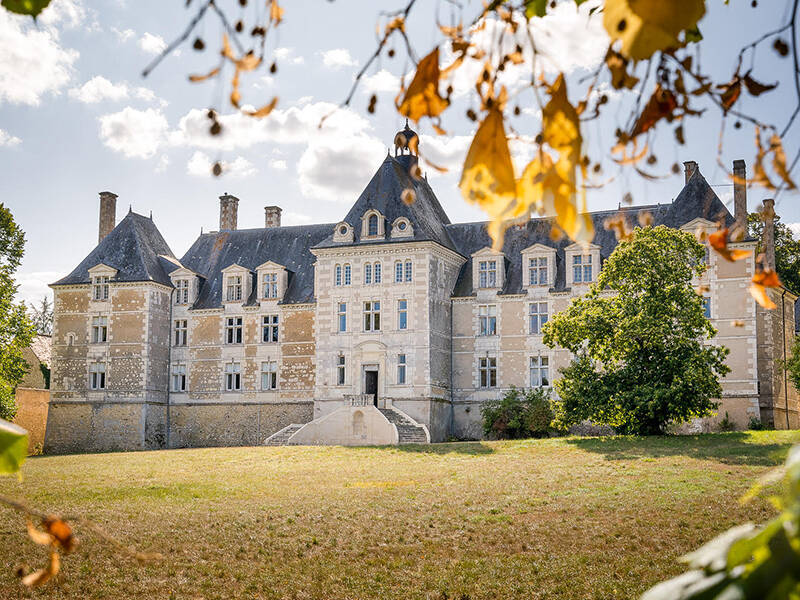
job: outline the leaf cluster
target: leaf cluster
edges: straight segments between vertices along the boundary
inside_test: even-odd
[[[546,436],[551,430],[551,423],[553,419],[549,393],[545,388],[522,390],[512,387],[501,399],[484,402],[481,407],[482,423],[485,435],[496,438],[505,439],[515,439]]]

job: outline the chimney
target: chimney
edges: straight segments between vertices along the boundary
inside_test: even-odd
[[[733,160],[734,215],[735,221],[735,225],[734,229],[741,233],[742,237],[745,237],[747,232],[747,222],[746,173],[746,166],[744,160]]]
[[[99,223],[99,232],[98,243],[102,241],[115,227],[116,213],[116,203],[117,195],[111,192],[106,191],[99,193],[100,200]]]
[[[268,228],[281,227],[281,217],[282,209],[277,206],[265,206],[265,227]]]
[[[685,184],[689,184],[688,183],[691,177],[698,169],[698,164],[694,161],[684,161],[685,173]]]
[[[775,253],[774,230],[774,220],[775,216],[774,207],[774,199],[764,199],[761,217],[764,223],[762,241],[764,260],[764,268],[770,270],[775,270]]]
[[[227,192],[219,197],[220,201],[220,220],[219,227],[220,231],[237,229],[237,221],[238,205],[239,199],[231,195],[230,196]]]

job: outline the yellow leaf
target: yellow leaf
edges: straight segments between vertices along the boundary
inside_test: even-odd
[[[771,136],[770,145],[773,152],[773,167],[784,182],[789,190],[795,189],[796,187],[790,176],[787,166],[787,160],[785,152],[783,148],[781,139],[779,135],[776,133]]]
[[[278,101],[278,97],[276,95],[269,103],[254,111],[244,111],[249,116],[257,118],[262,118],[268,116],[276,106]]]
[[[579,119],[576,109],[570,104],[567,95],[566,84],[563,74],[561,73],[549,89],[550,99],[542,109],[543,135],[543,141],[561,153],[568,152],[574,154],[576,160],[579,155],[582,142]]]
[[[603,24],[612,41],[618,39],[622,41],[621,54],[635,60],[648,59],[657,51],[680,46],[678,36],[682,31],[694,28],[705,12],[705,0],[683,0],[679,2],[672,2],[664,0],[605,0]]]
[[[780,287],[783,286],[774,270],[764,270],[755,273],[752,278],[749,290],[752,297],[764,308],[768,310],[772,310],[776,308],[775,304],[769,297],[766,292],[766,287]]]
[[[274,22],[277,26],[282,21],[284,10],[278,3],[276,0],[271,0],[270,5],[270,20]]]
[[[190,75],[189,78],[190,82],[198,82],[203,81],[216,76],[220,71],[220,67],[214,69],[208,73],[204,75]]]
[[[396,102],[399,113],[417,122],[422,116],[437,117],[449,104],[449,100],[440,96],[438,91],[440,77],[439,56],[439,51],[438,47],[419,62],[416,73],[401,102],[399,94]]]
[[[221,52],[222,56],[231,60],[235,62],[236,60],[235,56],[231,47],[229,41],[227,34],[223,34],[223,48]]]

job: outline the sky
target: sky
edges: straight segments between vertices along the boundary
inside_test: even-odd
[[[377,169],[404,121],[393,106],[401,75],[410,68],[403,47],[395,42],[395,58],[382,57],[368,70],[350,107],[334,110],[346,96],[356,74],[376,49],[375,27],[381,10],[397,9],[403,2],[284,0],[284,23],[268,38],[267,47],[277,64],[276,74],[265,68],[243,76],[243,105],[260,106],[278,95],[278,107],[264,120],[241,116],[226,101],[231,73],[204,83],[189,83],[187,75],[213,69],[222,34],[220,23],[209,11],[194,34],[145,78],[140,73],[187,25],[198,5],[180,0],[54,0],[36,22],[0,10],[0,198],[26,233],[26,253],[17,277],[20,299],[31,302],[51,292],[47,286],[72,270],[97,244],[99,191],[117,193],[117,223],[129,209],[152,217],[176,256],[181,257],[201,232],[218,229],[219,196],[226,192],[239,197],[239,228],[263,227],[265,205],[282,206],[284,224],[334,223],[342,219]],[[590,211],[616,207],[628,192],[636,204],[669,203],[681,190],[684,174],[670,175],[670,165],[693,159],[723,201],[732,206],[732,185],[716,158],[722,116],[711,107],[703,116],[686,123],[686,146],[676,145],[669,129],[662,132],[652,148],[659,161],[652,170],[668,176],[653,183],[627,171],[587,195]],[[453,104],[442,119],[447,135],[437,135],[425,119],[416,126],[423,154],[449,171],[423,170],[452,222],[484,220],[483,213],[463,201],[457,187],[460,169],[476,125],[464,116],[468,108],[478,109],[471,87],[482,66],[475,60],[454,73]],[[532,34],[544,56],[540,63],[548,80],[561,69],[576,90],[602,59],[608,42],[600,16],[589,17],[592,0],[578,10],[570,0],[559,2],[552,16],[532,21]],[[787,10],[765,2],[753,9],[749,3],[708,0],[708,12],[699,25],[704,37],[702,69],[721,80],[731,76],[739,48],[784,22]],[[766,83],[781,82],[777,90],[756,99],[743,94],[740,107],[782,127],[794,106],[790,65],[766,45],[755,54],[752,76]],[[539,110],[525,84],[532,68],[528,62],[506,70],[502,77],[521,113],[508,122],[521,139],[510,144],[518,171],[532,155],[531,141],[540,130]],[[481,3],[465,1],[462,14],[447,0],[418,2],[406,28],[420,57],[442,39],[435,22],[471,21]],[[613,130],[629,116],[636,94],[616,92],[600,81],[610,100],[605,116],[586,125],[585,150],[598,159],[613,145]],[[752,128],[734,129],[728,120],[721,158],[724,166],[741,157],[751,166],[754,155]],[[780,194],[775,210],[800,236],[800,195]],[[206,112],[209,106],[219,109],[223,135],[210,137]],[[235,0],[218,0],[230,16],[262,8],[259,2],[241,10]],[[791,157],[800,144],[800,122],[786,136],[786,151]],[[770,193],[752,187],[747,194],[751,211]],[[226,166],[222,177],[213,178],[210,165],[219,160]],[[197,34],[206,42],[206,52],[196,52],[191,45]],[[374,115],[366,110],[372,93],[379,97]],[[614,166],[605,158],[606,173]],[[320,129],[322,116],[332,113]],[[484,38],[494,31],[489,23]]]

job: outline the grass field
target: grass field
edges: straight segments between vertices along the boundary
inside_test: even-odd
[[[752,432],[664,438],[593,438],[445,444],[425,447],[381,448],[302,447],[205,449],[32,458],[25,463],[23,483],[11,478],[0,479],[0,494],[20,498],[43,511],[84,515],[137,549],[164,553],[164,561],[141,566],[85,531],[78,550],[64,559],[60,581],[33,592],[22,590],[12,571],[21,562],[36,566],[45,563],[45,552],[25,538],[24,519],[0,506],[0,597],[146,599],[175,598],[398,598],[465,599],[514,598],[634,598],[653,583],[683,571],[676,558],[734,524],[749,520],[762,521],[774,514],[764,499],[742,507],[736,500],[761,473],[782,462],[790,445],[800,442],[800,432]]]

